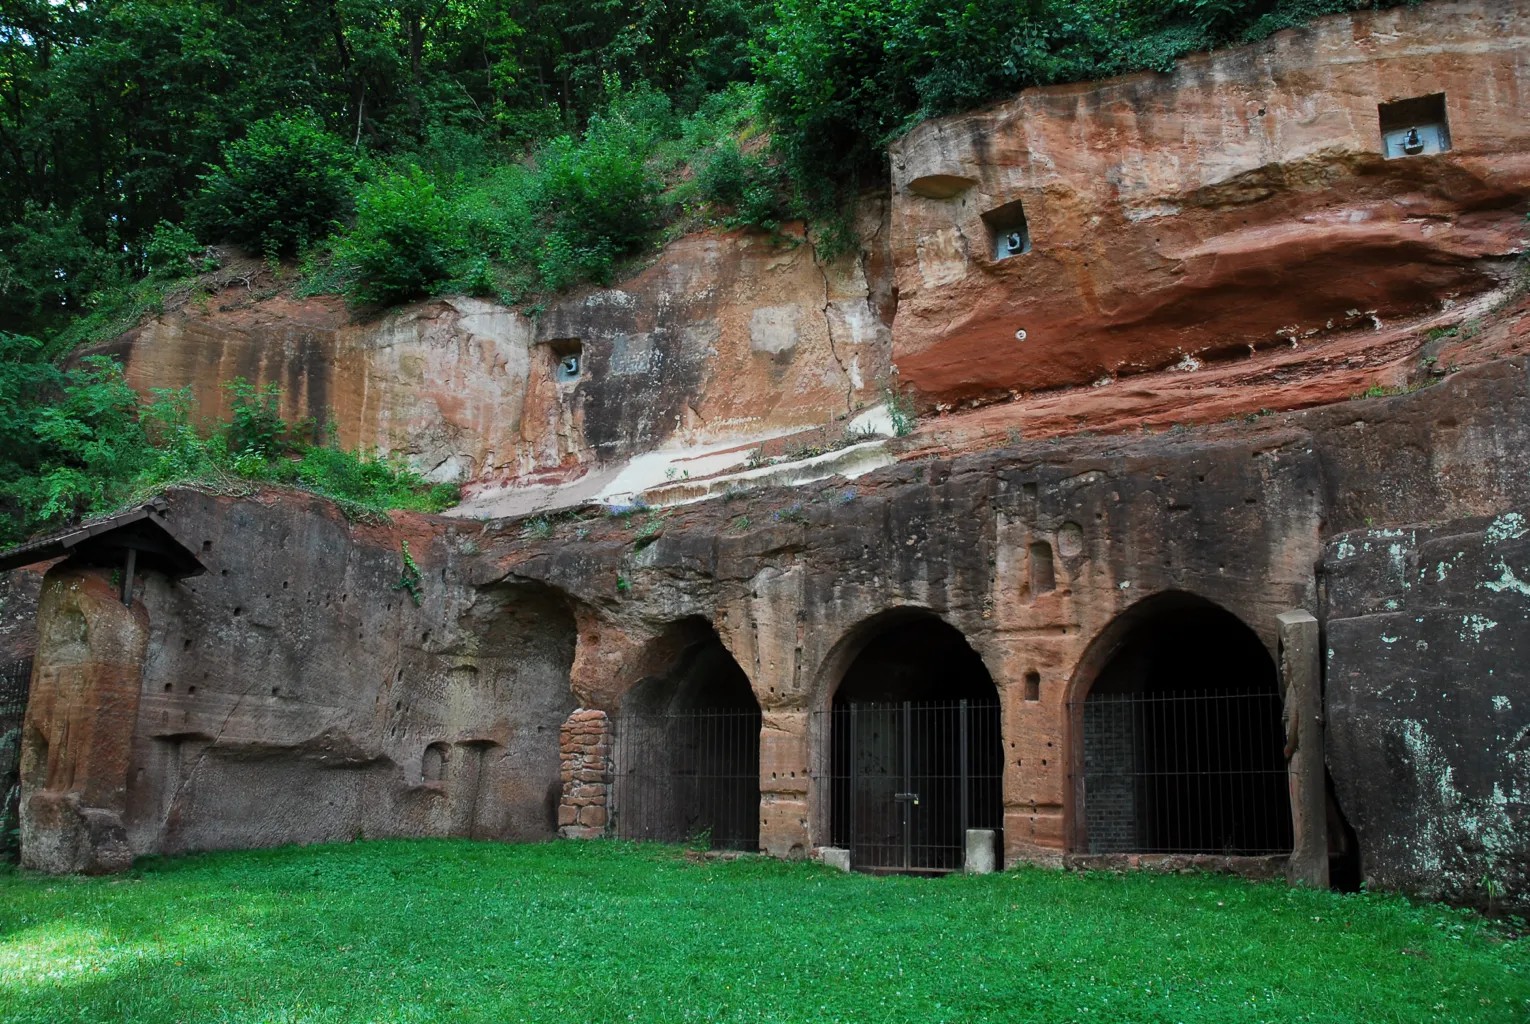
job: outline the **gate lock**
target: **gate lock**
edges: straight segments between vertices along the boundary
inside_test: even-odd
[[[895,793],[893,797],[894,801],[903,801],[912,802],[913,805],[917,806],[919,802],[919,798],[917,793],[907,792],[902,793]]]

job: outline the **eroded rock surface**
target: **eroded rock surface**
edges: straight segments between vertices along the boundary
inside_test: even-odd
[[[894,360],[929,405],[978,400],[1250,354],[1254,349],[1303,346],[1336,332],[1374,329],[1493,287],[1505,271],[1502,260],[1525,247],[1524,206],[1530,191],[1530,124],[1522,115],[1530,78],[1521,56],[1530,42],[1530,10],[1523,4],[1467,0],[1325,18],[1255,46],[1186,58],[1173,72],[1030,90],[984,111],[922,123],[892,147],[893,193],[892,244],[899,290]],[[1440,94],[1449,151],[1385,158],[1381,104]],[[1014,232],[1023,233],[1025,252],[995,254]]]
[[[885,318],[886,263],[868,256],[822,265],[804,239],[706,231],[674,241],[653,265],[617,287],[583,291],[555,301],[536,318],[480,299],[453,297],[416,303],[371,320],[332,296],[293,299],[259,267],[202,302],[188,301],[97,351],[119,355],[136,389],[191,387],[200,417],[227,417],[230,397],[221,384],[236,378],[284,387],[284,415],[331,420],[339,444],[402,454],[433,480],[471,482],[474,494],[506,495],[490,505],[499,513],[593,497],[609,487],[634,456],[662,447],[739,449],[729,461],[742,464],[749,444],[815,427],[838,437],[854,414],[877,403],[887,383],[891,334]],[[874,201],[867,207],[866,237],[874,247],[882,228]],[[639,472],[626,491],[634,492],[657,481]],[[529,486],[533,497],[517,503],[514,489]],[[571,356],[575,373],[560,375],[559,366]]]
[[[1329,756],[1337,791],[1359,835],[1365,877],[1378,886],[1479,903],[1524,893],[1530,880],[1530,650],[1530,521],[1521,510],[1492,517],[1460,520],[1429,527],[1357,530],[1336,537],[1326,546]]]
[[[613,813],[601,773],[611,750],[603,716],[615,716],[632,687],[664,670],[678,623],[702,622],[745,675],[762,712],[760,848],[789,857],[826,844],[828,802],[819,714],[867,641],[911,615],[937,616],[965,637],[996,684],[1004,722],[1004,858],[1057,862],[1069,855],[1076,824],[1071,762],[1078,749],[1070,704],[1087,692],[1129,614],[1167,596],[1189,595],[1231,612],[1272,648],[1279,612],[1320,604],[1315,566],[1333,529],[1499,515],[1530,504],[1526,362],[1514,358],[1463,372],[1423,392],[1268,418],[1255,426],[1122,438],[1083,438],[883,468],[854,483],[809,491],[779,489],[670,512],[564,519],[547,531],[401,515],[394,525],[349,524],[324,502],[272,492],[256,500],[173,493],[173,527],[213,571],[175,586],[149,577],[139,600],[150,625],[121,822],[132,853],[388,835],[540,836],[563,827],[598,832]],[[1329,706],[1340,755],[1331,760],[1342,808],[1357,824],[1368,877],[1415,889],[1424,885],[1371,823],[1391,813],[1365,796],[1369,779],[1400,770],[1386,746],[1348,739],[1345,730],[1404,727],[1394,708]],[[1367,693],[1386,686],[1387,666],[1358,641],[1334,656]],[[1493,792],[1497,761],[1451,762],[1460,792]],[[405,545],[419,569],[419,606],[405,589]],[[1420,464],[1394,457],[1400,446],[1417,451],[1435,483],[1414,487]],[[1331,596],[1341,630],[1351,628],[1350,598]],[[1476,670],[1494,667],[1503,647],[1481,646]],[[1445,821],[1420,803],[1412,829]],[[1523,842],[1495,837],[1505,858],[1523,856]],[[1465,742],[1445,717],[1434,742]],[[1518,707],[1524,688],[1508,677],[1501,695]],[[28,798],[47,787],[29,775]]]

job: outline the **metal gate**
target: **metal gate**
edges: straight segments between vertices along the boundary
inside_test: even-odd
[[[1273,693],[1179,691],[1096,695],[1069,705],[1081,755],[1073,773],[1076,829],[1074,848],[1091,853],[1194,853],[1250,855],[1289,853],[1293,842],[1280,696]]]
[[[0,807],[0,860],[13,861],[19,858],[19,795],[20,742],[29,693],[33,661],[29,658],[9,662],[0,667],[0,795],[4,795]]]
[[[615,833],[624,839],[704,842],[712,848],[756,852],[759,848],[760,787],[759,762],[762,715],[758,709],[692,710],[660,714],[623,714],[617,721],[613,759],[613,820]]]
[[[962,701],[952,702],[848,702],[829,711],[831,829],[834,845],[848,849],[854,869],[874,872],[945,873],[964,867],[967,829],[1002,829],[1002,745],[998,701]]]

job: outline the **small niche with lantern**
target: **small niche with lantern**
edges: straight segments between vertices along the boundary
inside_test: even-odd
[[[1452,149],[1444,93],[1430,95],[1380,104],[1378,109],[1384,156],[1388,159],[1394,159],[1439,153]]]

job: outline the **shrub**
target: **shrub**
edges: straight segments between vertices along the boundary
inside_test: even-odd
[[[223,164],[202,177],[203,187],[190,206],[190,220],[200,235],[210,241],[225,239],[267,256],[290,255],[327,236],[349,206],[355,185],[354,163],[344,144],[311,119],[277,116],[253,123],[244,138],[223,147]]]
[[[274,458],[284,453],[296,440],[293,429],[280,415],[281,387],[273,381],[258,388],[241,377],[223,383],[222,387],[229,393],[231,401],[230,421],[224,430],[229,450],[241,453],[249,453],[264,459]]]
[[[613,259],[628,255],[645,243],[657,224],[657,199],[662,185],[645,163],[652,147],[652,136],[621,116],[595,116],[582,141],[565,136],[553,141],[539,156],[542,167],[542,204],[556,229],[574,250],[599,247],[608,251]]]
[[[177,278],[209,268],[203,256],[204,249],[191,232],[162,219],[154,228],[144,246],[143,261],[145,271],[152,277]]]
[[[451,210],[436,188],[418,167],[410,167],[405,173],[389,173],[364,187],[357,199],[356,226],[336,246],[336,259],[345,267],[351,281],[350,292],[358,301],[384,303],[403,301],[429,293],[435,285],[450,278],[453,251]]]

